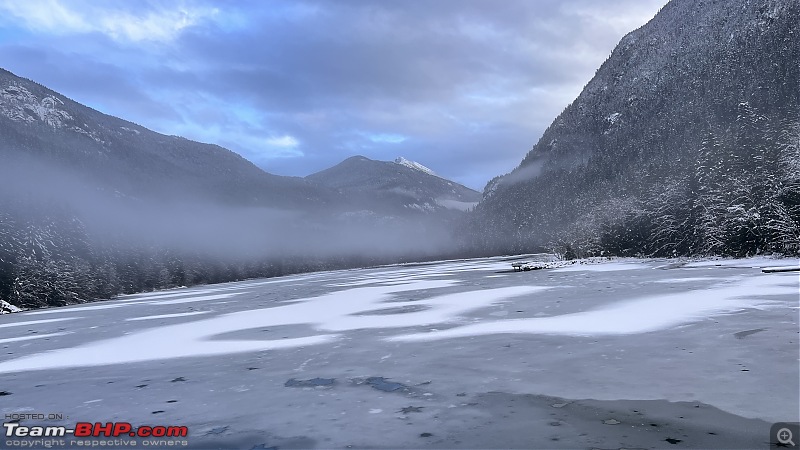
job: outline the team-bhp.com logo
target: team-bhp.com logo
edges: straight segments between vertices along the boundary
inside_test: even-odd
[[[128,422],[109,422],[104,424],[100,423],[78,422],[73,429],[62,426],[23,426],[18,423],[4,423],[6,437],[64,437],[69,434],[78,437],[186,437],[188,433],[188,428],[184,426],[144,426],[134,427]]]
[[[6,445],[10,446],[29,447],[35,443],[37,448],[42,447],[70,446],[74,445],[83,446],[106,446],[167,445],[188,445],[187,441],[175,440],[188,437],[188,428],[184,426],[141,426],[135,427],[129,422],[108,422],[104,423],[78,422],[72,428],[65,426],[24,426],[17,422],[7,422],[2,424],[5,429]],[[72,439],[69,444],[64,440],[58,439],[83,438],[79,440]],[[116,440],[110,441],[98,440],[98,438],[111,438]]]

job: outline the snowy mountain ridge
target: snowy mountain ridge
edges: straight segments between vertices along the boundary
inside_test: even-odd
[[[409,160],[401,156],[394,160],[394,163],[416,170],[420,171],[429,175],[438,176],[434,171],[427,167],[417,162]]]
[[[72,121],[73,117],[66,111],[57,107],[64,105],[64,101],[54,96],[46,96],[40,99],[23,86],[10,82],[6,87],[0,90],[0,113],[12,120],[19,122],[32,123],[38,120],[54,128],[62,128],[66,126],[66,121]]]
[[[23,85],[10,80],[7,85],[0,90],[0,114],[13,121],[28,124],[28,125],[40,122],[50,127],[54,130],[65,129],[88,137],[100,144],[104,143],[97,133],[86,129],[75,124],[75,119],[68,111],[61,109],[66,103],[56,95],[45,95],[39,98]]]

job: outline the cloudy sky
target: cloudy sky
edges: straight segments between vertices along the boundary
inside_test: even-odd
[[[387,161],[401,156],[424,163],[439,174],[480,190],[491,177],[512,171],[560,111],[576,97],[623,35],[647,22],[667,0],[127,0],[0,0],[0,67],[40,83],[89,106],[157,131],[229,147],[273,174],[305,176],[356,154]]]

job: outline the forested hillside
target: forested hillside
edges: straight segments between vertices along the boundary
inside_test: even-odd
[[[800,238],[800,3],[790,0],[672,1],[649,23],[625,37],[575,101],[564,110],[514,171],[489,183],[470,225],[470,242],[482,252],[489,253],[551,249],[567,255],[699,255],[798,254]]]

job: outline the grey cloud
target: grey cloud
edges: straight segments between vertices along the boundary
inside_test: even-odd
[[[235,15],[237,22],[209,21],[188,29],[171,45],[148,47],[125,46],[102,37],[73,44],[82,51],[60,52],[52,41],[41,41],[50,63],[20,62],[32,74],[51,73],[36,80],[82,99],[109,106],[109,112],[169,134],[178,134],[227,146],[276,174],[307,175],[359,153],[374,159],[392,159],[400,154],[477,189],[492,177],[512,170],[559,112],[572,100],[624,33],[627,22],[642,25],[665,0],[573,1],[410,0],[399,2],[356,0],[254,1],[214,1],[222,18]],[[303,158],[272,158],[259,142],[286,134],[298,139]],[[389,133],[408,137],[401,143],[371,143],[362,133]],[[0,44],[0,56],[10,55],[11,47]]]
[[[169,102],[153,98],[147,88],[142,86],[129,70],[104,61],[100,54],[91,55],[70,51],[68,46],[63,50],[52,47],[33,47],[29,45],[0,45],[0,59],[10,62],[2,66],[19,75],[30,79],[77,101],[100,110],[105,113],[119,116],[124,119],[136,122],[140,121],[158,131],[164,131],[153,125],[157,121],[176,121],[181,119]]]

